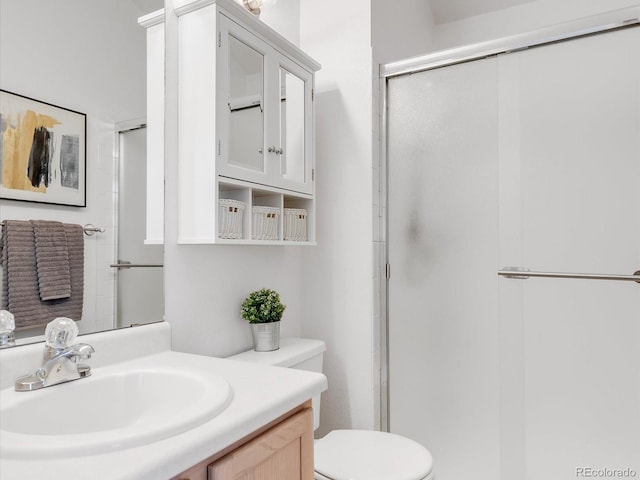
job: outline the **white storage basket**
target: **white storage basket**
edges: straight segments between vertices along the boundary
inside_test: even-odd
[[[242,238],[243,230],[243,213],[245,209],[245,203],[240,201],[229,199],[219,199],[218,204],[218,237],[224,239],[238,239]]]
[[[304,209],[284,208],[283,212],[284,214],[284,241],[307,241],[307,211]]]
[[[252,209],[252,239],[257,240],[278,240],[278,226],[280,213],[280,209],[276,207],[258,206],[254,206]]]

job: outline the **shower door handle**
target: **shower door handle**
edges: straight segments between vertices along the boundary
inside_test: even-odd
[[[560,278],[577,279],[600,280],[623,281],[632,281],[640,284],[640,270],[635,271],[633,275],[601,274],[578,273],[544,272],[530,271],[529,269],[517,267],[505,267],[497,272],[498,275],[510,279],[527,279],[532,277],[549,278]]]

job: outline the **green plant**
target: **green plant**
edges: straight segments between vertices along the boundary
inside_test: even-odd
[[[268,323],[280,321],[286,306],[281,303],[280,296],[276,291],[264,288],[250,293],[248,297],[243,302],[241,308],[241,314],[243,318],[251,323]]]

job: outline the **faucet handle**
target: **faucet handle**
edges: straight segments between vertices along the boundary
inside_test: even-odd
[[[71,319],[64,317],[59,317],[48,323],[45,332],[45,344],[46,346],[57,350],[62,349],[72,344],[78,335],[78,328],[75,322]]]
[[[0,310],[0,348],[15,345],[15,338],[14,334],[15,326],[15,319],[13,314],[6,310]]]

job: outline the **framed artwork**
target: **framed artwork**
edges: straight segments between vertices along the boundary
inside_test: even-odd
[[[0,198],[5,199],[82,207],[86,207],[86,115],[81,113],[6,91],[0,89]]]

